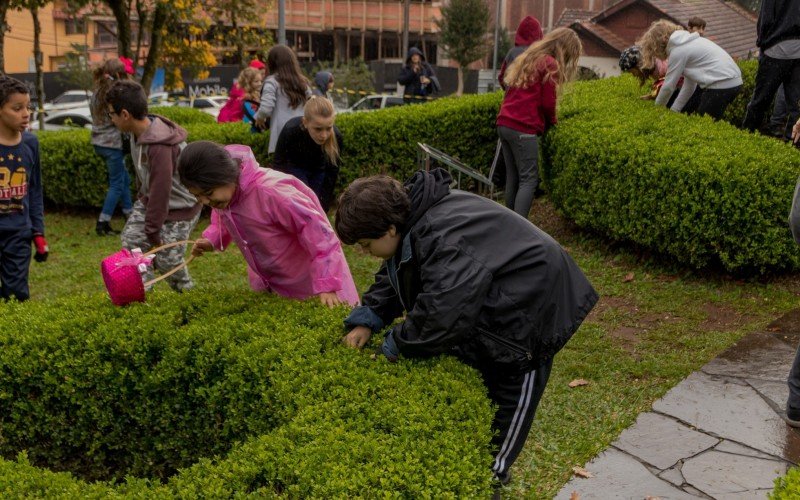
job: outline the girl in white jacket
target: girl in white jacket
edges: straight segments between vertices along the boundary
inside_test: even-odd
[[[655,104],[665,106],[676,89],[680,76],[684,77],[683,87],[671,107],[673,111],[681,112],[698,86],[703,90],[696,113],[709,115],[716,120],[721,118],[726,108],[742,90],[741,72],[738,66],[727,52],[712,41],[702,37],[697,33],[690,33],[676,24],[663,20],[654,22],[640,40],[643,58],[646,61],[656,58],[670,60],[663,85]]]

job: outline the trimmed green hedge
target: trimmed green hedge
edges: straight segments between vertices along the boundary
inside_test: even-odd
[[[190,107],[176,106],[159,106],[150,108],[149,112],[163,116],[175,122],[183,125],[216,123],[216,119],[208,113]]]
[[[724,122],[715,123],[710,118],[684,115],[659,108],[635,98],[641,91],[632,77],[622,77],[574,85],[561,99],[558,125],[545,137],[543,175],[552,200],[570,218],[583,227],[595,230],[616,240],[632,242],[697,268],[720,265],[728,271],[738,274],[800,268],[800,248],[794,243],[787,222],[794,187],[800,172],[800,153],[794,148],[773,139],[743,132]]]
[[[359,176],[386,171],[401,178],[411,175],[416,170],[417,142],[425,142],[442,149],[471,165],[486,166],[491,162],[495,147],[486,145],[496,142],[494,119],[501,100],[501,94],[440,99],[426,104],[399,107],[367,113],[337,116],[337,124],[343,135],[344,146],[342,152],[340,183],[342,187]],[[89,143],[90,131],[84,130],[39,133],[43,171],[43,181],[46,198],[57,206],[102,207],[107,187],[106,166]],[[265,165],[269,164],[268,151],[269,133],[251,134],[249,125],[241,123],[215,123],[210,115],[188,108],[165,107],[153,109],[159,112],[169,111],[167,116],[185,127],[189,134],[189,141],[210,140],[225,144],[237,143],[251,146],[260,162]],[[184,112],[191,119],[183,119]]]
[[[261,294],[213,290],[180,294],[155,292],[147,303],[116,309],[102,295],[77,297],[44,303],[5,304],[4,315],[15,318],[14,327],[0,331],[0,456],[0,497],[123,497],[225,498],[242,495],[305,497],[488,497],[490,490],[491,407],[478,374],[452,358],[392,363],[340,345],[344,309],[329,310],[312,301],[304,303]]]
[[[794,467],[789,470],[785,476],[777,478],[775,481],[775,488],[769,495],[770,500],[794,500],[800,497],[800,468]]]

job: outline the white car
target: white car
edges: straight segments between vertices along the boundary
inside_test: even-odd
[[[44,110],[46,114],[53,112],[85,107],[89,106],[92,93],[91,91],[78,90],[71,90],[63,93],[49,102],[44,104]]]
[[[216,118],[219,114],[220,110],[228,100],[228,96],[206,96],[202,97],[197,97],[192,100],[194,101],[179,101],[176,105],[184,107],[192,107],[212,115]]]
[[[66,130],[78,128],[92,128],[92,117],[89,107],[81,107],[62,111],[54,111],[46,114],[44,131]],[[40,130],[39,120],[32,118],[30,124],[30,130]]]
[[[369,111],[404,105],[408,103],[401,97],[390,95],[368,95],[355,103],[354,105],[349,108],[343,110],[339,113],[347,113],[363,111]]]

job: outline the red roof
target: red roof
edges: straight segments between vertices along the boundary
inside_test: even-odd
[[[599,13],[597,11],[593,11],[577,9],[564,9],[560,17],[556,23],[556,27],[568,27],[574,23],[590,19]]]
[[[705,36],[719,45],[735,58],[744,58],[757,52],[756,41],[756,19],[747,11],[722,0],[623,0],[599,13],[591,19],[591,23],[596,26],[602,24],[604,20],[630,7],[639,1],[662,13],[664,17],[678,24],[685,25],[691,17],[699,17],[705,20],[707,24]],[[613,41],[607,40],[612,45],[616,45]]]
[[[601,42],[608,46],[611,51],[621,52],[630,45],[632,45],[616,35],[608,29],[601,25],[590,21],[581,21],[572,24],[570,27],[576,31],[580,32],[582,30],[588,32]]]

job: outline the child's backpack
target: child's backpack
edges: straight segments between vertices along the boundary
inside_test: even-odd
[[[238,122],[243,120],[243,102],[244,92],[236,85],[234,85],[229,94],[229,98],[220,110],[217,120],[219,122]]]

